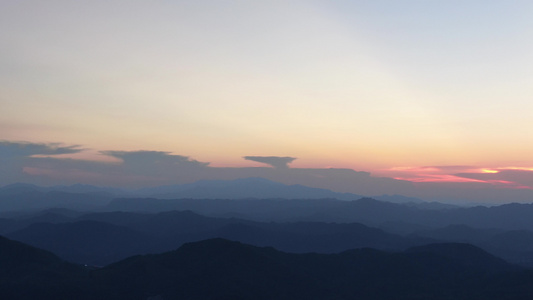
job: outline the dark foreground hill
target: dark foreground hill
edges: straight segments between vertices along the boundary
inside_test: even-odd
[[[469,244],[436,244],[415,248],[397,254],[370,249],[349,250],[338,254],[291,254],[278,251],[272,248],[262,248],[222,239],[213,239],[187,244],[173,251],[155,255],[134,256],[101,269],[89,270],[62,261],[50,253],[0,237],[0,292],[3,299],[198,299],[416,299],[531,299],[533,295],[533,272],[521,270]]]
[[[486,299],[483,289],[487,280],[501,274],[514,271],[514,267],[476,247],[465,244],[438,244],[402,253],[388,253],[371,249],[352,250],[336,254],[288,254],[269,248],[261,248],[221,239],[213,239],[196,243],[186,244],[177,250],[159,255],[136,256],[112,265],[95,273],[97,279],[108,284],[108,293],[114,291],[132,300],[141,295],[157,297],[164,299],[475,299],[479,297]]]
[[[80,266],[64,262],[52,253],[1,237],[0,238],[0,299],[83,299],[81,297],[88,288],[89,280],[88,273]]]

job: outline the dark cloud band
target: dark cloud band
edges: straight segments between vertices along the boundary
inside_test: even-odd
[[[63,146],[62,144],[58,143],[36,143],[22,142],[0,141],[0,158],[13,157],[22,157],[36,155],[56,155],[78,153],[85,150],[78,145]]]

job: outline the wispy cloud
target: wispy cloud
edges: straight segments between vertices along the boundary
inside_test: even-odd
[[[67,146],[60,143],[36,143],[22,142],[0,141],[0,159],[3,159],[13,157],[26,157],[36,155],[57,155],[78,153],[84,150],[81,146],[77,145],[71,145]]]
[[[388,169],[385,173],[394,178],[400,180],[405,180],[413,182],[475,182],[480,181],[475,179],[460,177],[453,174],[460,172],[476,172],[479,168],[472,166],[423,166],[421,167],[397,167]]]
[[[288,164],[289,164],[297,159],[294,157],[289,157],[267,156],[244,156],[243,158],[246,160],[254,161],[267,164],[275,168],[288,168]]]
[[[188,183],[200,180],[229,180],[251,177],[260,177],[288,184],[297,184],[368,196],[386,194],[398,194],[430,200],[443,201],[461,200],[466,201],[531,201],[533,197],[533,168],[523,167],[434,166],[391,168],[385,177],[377,177],[368,172],[335,168],[289,168],[288,164],[293,161],[295,157],[261,156],[245,156],[244,159],[265,163],[269,167],[211,167],[208,162],[198,161],[190,157],[169,152],[140,150],[136,151],[102,151],[88,150],[78,145],[28,143],[3,141],[0,145],[0,185],[18,182],[25,182],[46,185],[83,183],[106,186],[135,187]],[[112,159],[102,160],[75,159],[87,152],[92,152]]]
[[[200,162],[187,156],[171,154],[170,152],[154,151],[138,150],[140,151],[101,151],[102,154],[111,156],[122,160],[125,165],[132,166],[143,167],[143,166],[156,164],[161,166],[178,167],[205,167],[210,164],[207,162]]]
[[[485,169],[484,172],[476,173],[461,173],[455,174],[455,176],[488,182],[490,183],[499,184],[505,185],[511,188],[528,189],[533,189],[533,168],[519,167],[503,167],[499,168]]]

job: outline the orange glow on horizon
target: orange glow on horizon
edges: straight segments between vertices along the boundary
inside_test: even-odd
[[[501,172],[499,170],[489,169],[481,169],[481,173],[490,173],[495,174],[493,173],[497,173]]]
[[[529,171],[533,171],[533,168],[529,167],[505,167],[501,168],[497,168],[500,170],[514,170]]]
[[[510,181],[498,174],[504,171],[514,171],[533,172],[533,168],[527,167],[487,167],[483,168],[468,166],[444,166],[440,167],[397,167],[388,169],[387,172],[393,179],[408,181],[415,183],[482,183],[489,184],[495,187],[507,189],[533,189],[533,186],[528,186],[511,179]]]

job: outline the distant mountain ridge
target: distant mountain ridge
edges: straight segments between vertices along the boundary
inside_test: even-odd
[[[66,186],[59,186],[43,187],[31,184],[19,183],[7,185],[0,188],[0,197],[21,193],[41,193],[56,192],[78,194],[90,194],[111,197],[146,197],[162,199],[246,199],[250,198],[265,199],[323,199],[354,200],[366,197],[358,194],[336,192],[326,189],[316,188],[300,185],[289,185],[257,177],[252,177],[232,180],[202,180],[192,183],[151,187],[136,189],[124,189],[77,184]],[[383,195],[372,197],[380,200],[395,203],[424,203],[420,199],[398,195]]]
[[[287,185],[262,178],[253,177],[233,180],[204,180],[189,184],[163,186],[139,189],[134,192],[136,194],[162,199],[176,199],[180,198],[199,199],[238,199],[255,198],[270,199],[274,198],[295,199],[312,199],[329,198],[343,200],[355,200],[361,198],[362,196],[350,193],[338,193],[326,189],[314,188],[301,185]]]

